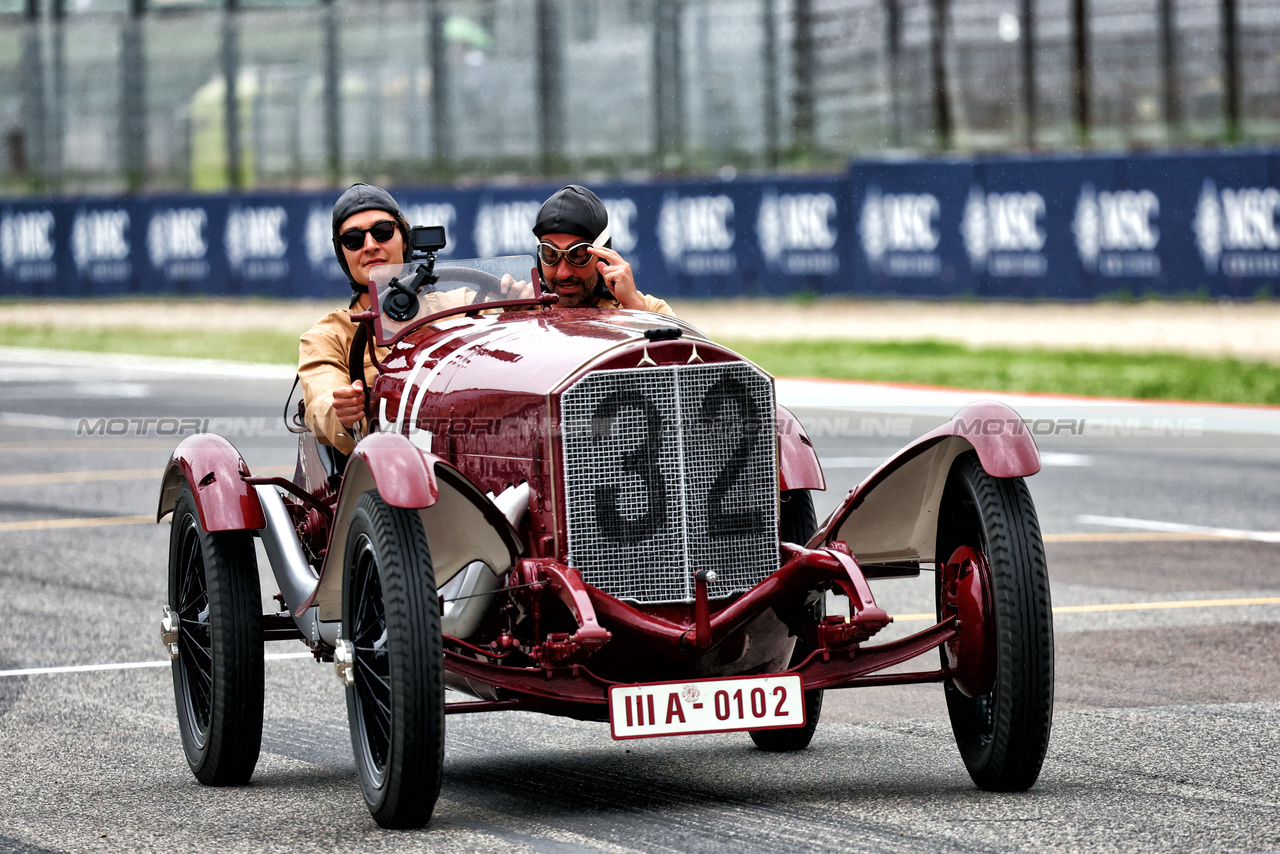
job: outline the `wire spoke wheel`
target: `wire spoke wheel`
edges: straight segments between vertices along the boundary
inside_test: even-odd
[[[439,607],[429,547],[417,512],[388,506],[373,489],[359,497],[349,528],[344,565],[343,636],[352,646],[353,684],[347,688],[348,714],[357,769],[366,802],[377,824],[390,828],[419,827],[429,821],[439,794],[443,763],[444,713],[443,658]]]
[[[197,780],[208,785],[238,785],[249,781],[260,751],[264,697],[263,649],[260,590],[252,540],[247,532],[204,532],[189,487],[184,486],[174,508],[171,526],[169,569],[169,607],[179,620],[178,655],[172,666],[176,705],[184,752]]]
[[[963,546],[976,551],[985,563],[988,632],[992,642],[982,650],[983,661],[961,661],[961,666],[991,673],[990,689],[969,697],[954,680],[945,682],[945,694],[953,732],[962,757],[974,782],[983,790],[1016,792],[1031,787],[1038,777],[1047,748],[1051,727],[1054,684],[1052,618],[1047,567],[1037,516],[1025,481],[1021,478],[995,478],[985,472],[973,452],[957,457],[948,477],[939,514],[936,558],[945,562]],[[943,571],[938,571],[936,584],[939,619],[948,608],[943,589]],[[961,646],[959,656],[978,654]]]

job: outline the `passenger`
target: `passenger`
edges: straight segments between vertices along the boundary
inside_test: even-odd
[[[349,307],[328,313],[300,338],[298,375],[302,385],[306,425],[321,442],[349,455],[359,437],[366,433],[366,389],[370,387],[377,375],[366,346],[363,355],[364,382],[350,380],[349,358],[358,325],[349,316],[369,309],[370,270],[381,264],[402,264],[408,260],[409,224],[397,203],[385,189],[358,182],[343,193],[335,204],[332,219],[333,242],[339,264],[348,277],[353,293]],[[380,359],[387,348],[379,348]]]
[[[637,291],[631,267],[612,247],[612,241],[608,234],[608,214],[603,203],[595,193],[579,185],[568,185],[551,196],[539,210],[532,233],[539,239],[537,250],[540,273],[545,287],[559,296],[558,308],[621,308],[643,310],[674,316],[674,312],[664,300]]]

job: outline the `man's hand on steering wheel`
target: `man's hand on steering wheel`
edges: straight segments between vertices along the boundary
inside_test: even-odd
[[[363,383],[357,380],[349,386],[335,389],[333,393],[334,408],[340,423],[349,430],[365,418],[365,397]]]
[[[537,295],[531,282],[521,280],[517,281],[510,274],[504,274],[500,281],[502,299],[509,300],[533,298]]]

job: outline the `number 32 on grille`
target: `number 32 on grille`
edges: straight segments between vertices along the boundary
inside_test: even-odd
[[[614,739],[624,739],[750,730],[776,729],[804,726],[806,722],[801,677],[795,674],[785,675],[685,681],[613,686],[609,693],[611,731]]]

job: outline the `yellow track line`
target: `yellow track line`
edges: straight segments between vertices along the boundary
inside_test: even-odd
[[[1053,614],[1084,613],[1092,613],[1190,608],[1224,607],[1258,605],[1280,605],[1280,597],[1259,597],[1253,598],[1182,600],[1131,603],[1113,603],[1054,607]],[[894,622],[931,621],[937,620],[934,613],[894,615]]]

